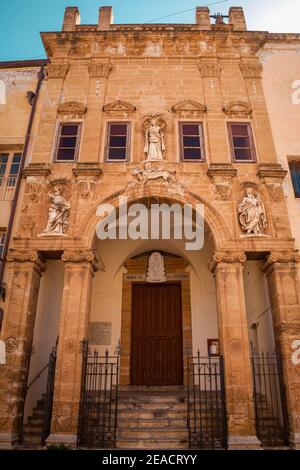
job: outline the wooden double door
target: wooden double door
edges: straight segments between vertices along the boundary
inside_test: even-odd
[[[132,385],[159,386],[183,384],[183,344],[182,321],[181,283],[164,283],[162,284],[133,284],[132,301],[132,323],[130,372]]]

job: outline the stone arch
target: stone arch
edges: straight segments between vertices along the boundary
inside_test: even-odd
[[[184,191],[184,194],[171,194],[168,187],[164,187],[156,184],[152,185],[148,183],[146,191],[143,185],[129,189],[127,188],[121,191],[115,192],[102,199],[101,198],[93,205],[83,221],[83,231],[81,237],[86,247],[93,247],[96,235],[95,231],[99,219],[96,215],[96,210],[99,204],[110,204],[118,209],[119,196],[127,196],[128,200],[128,205],[149,198],[156,198],[160,201],[183,204],[189,203],[194,207],[198,204],[204,204],[205,208],[205,222],[212,236],[215,249],[220,250],[226,249],[225,245],[227,241],[234,237],[223,217],[208,201],[200,197],[189,191]]]

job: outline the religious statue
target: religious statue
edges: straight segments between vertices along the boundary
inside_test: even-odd
[[[246,195],[241,203],[238,208],[239,222],[243,231],[247,232],[247,234],[260,234],[266,229],[267,225],[267,221],[265,207],[258,194],[255,194],[252,188],[246,188]]]
[[[62,196],[62,192],[59,187],[55,187],[53,193],[49,194],[50,205],[48,213],[48,218],[47,225],[43,233],[44,234],[63,235],[67,229],[70,212],[71,204]]]
[[[164,160],[164,155],[166,150],[164,140],[164,135],[162,131],[162,127],[158,123],[157,119],[152,118],[149,126],[146,130],[145,139],[145,143],[144,152],[147,156],[147,160]]]
[[[153,252],[149,258],[148,265],[147,279],[145,280],[148,282],[165,282],[166,280],[165,270],[164,263],[164,259],[162,255],[158,252]]]

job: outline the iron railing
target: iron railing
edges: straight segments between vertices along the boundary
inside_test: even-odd
[[[12,201],[14,196],[16,184],[16,182],[17,176],[3,177],[1,175],[0,180],[0,200],[3,200]]]
[[[49,358],[47,382],[45,398],[45,405],[43,423],[43,427],[41,439],[41,445],[44,446],[46,442],[46,440],[50,433],[52,413],[53,401],[54,386],[55,380],[56,358],[56,348],[53,348]]]
[[[107,350],[105,356],[101,356],[97,350],[92,351],[89,349],[88,340],[83,340],[82,345],[83,357],[81,398],[78,430],[78,440],[77,444],[79,447],[100,448],[106,448],[115,447],[116,441],[117,418],[118,412],[118,391],[119,369],[119,354],[115,356],[110,356]]]
[[[199,351],[197,357],[188,357],[188,418],[189,440],[189,447],[193,449],[226,449],[227,445],[227,437],[226,414],[225,397],[224,378],[223,357],[201,357]]]
[[[256,424],[256,434],[264,447],[273,447],[288,446],[289,432],[288,417],[283,382],[281,360],[276,354],[263,353],[257,356],[252,349],[252,363],[254,390],[254,397]]]

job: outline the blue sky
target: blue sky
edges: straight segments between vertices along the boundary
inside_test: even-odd
[[[40,31],[57,31],[61,29],[65,6],[78,6],[80,10],[82,23],[96,24],[98,16],[98,8],[102,5],[112,5],[114,10],[114,17],[115,23],[144,23],[166,15],[170,15],[177,12],[182,13],[162,19],[155,22],[172,23],[180,22],[189,23],[194,23],[194,11],[185,11],[199,6],[217,3],[217,0],[207,0],[207,2],[199,0],[153,0],[149,1],[137,0],[109,0],[101,4],[98,0],[0,0],[0,61],[44,58],[44,53],[39,34]],[[235,0],[209,6],[212,13],[221,12],[226,14],[230,6],[242,6],[245,11],[249,30],[265,30],[273,32],[300,32],[300,0]]]

